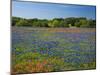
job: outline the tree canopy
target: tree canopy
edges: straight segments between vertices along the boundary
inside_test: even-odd
[[[75,18],[77,17],[62,18],[55,18],[51,20],[45,19],[39,19],[35,18],[31,19],[27,19],[19,17],[12,17],[12,26],[22,26],[37,27],[48,27],[52,28],[59,27],[78,27],[82,28],[80,27],[85,28],[95,28],[96,26],[96,20],[90,19],[88,19],[84,17]]]

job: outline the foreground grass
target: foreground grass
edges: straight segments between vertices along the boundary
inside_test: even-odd
[[[34,53],[30,52],[28,53],[22,54],[18,56],[13,58],[15,62],[15,65],[14,63],[12,67],[13,73],[17,74],[18,73],[30,73],[43,72],[47,72],[62,71],[69,70],[73,70],[84,69],[82,70],[87,69],[95,69],[96,65],[96,63],[95,62],[80,64],[70,63],[64,62],[64,59],[57,57],[49,57],[49,56],[44,54],[44,55],[38,53]]]
[[[12,74],[30,73],[48,72],[61,71],[79,70],[91,69],[95,69],[96,67],[96,60],[95,55],[96,57],[95,44],[95,29],[90,28],[86,29],[75,29],[59,28],[52,29],[54,28],[49,29],[51,28],[35,28],[37,29],[31,28],[15,28],[14,27],[12,36],[13,41],[12,48]]]

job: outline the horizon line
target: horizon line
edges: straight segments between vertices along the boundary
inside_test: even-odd
[[[96,18],[92,18],[82,17],[61,17],[49,18],[35,18],[37,17],[29,18],[17,16],[12,16],[10,17],[14,17],[26,19],[37,19],[44,20],[44,19],[48,20],[52,20],[58,18],[56,19],[60,19],[73,18],[86,18],[88,20],[96,20]]]

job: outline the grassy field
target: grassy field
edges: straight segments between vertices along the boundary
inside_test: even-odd
[[[31,73],[46,72],[63,71],[77,70],[94,69],[96,68],[96,51],[95,28],[36,28],[16,27],[12,27],[12,74],[25,73]]]

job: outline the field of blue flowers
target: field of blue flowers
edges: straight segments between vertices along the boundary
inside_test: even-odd
[[[13,74],[18,73],[29,73],[46,72],[63,71],[77,70],[94,69],[96,68],[96,39],[95,34],[96,36],[95,28],[36,28],[16,27],[12,27],[12,72]]]

